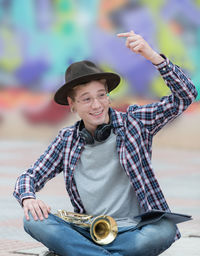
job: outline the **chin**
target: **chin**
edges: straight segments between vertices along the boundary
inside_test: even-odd
[[[100,125],[104,123],[108,123],[109,119],[108,120],[107,115],[106,117],[104,113],[103,115],[95,118],[96,117],[93,117],[89,116],[91,117],[87,116],[89,117],[88,120],[90,124],[90,125],[95,126],[96,126]]]
[[[98,125],[102,125],[100,124],[106,123],[106,118],[101,118],[97,120],[96,119],[96,123],[94,120],[94,124],[95,123]]]

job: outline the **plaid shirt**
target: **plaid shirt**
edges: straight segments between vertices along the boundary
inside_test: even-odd
[[[116,146],[120,162],[128,176],[134,188],[141,207],[145,211],[153,209],[157,209],[169,211],[169,208],[155,176],[151,165],[152,143],[153,136],[166,124],[182,113],[195,99],[197,95],[196,89],[189,78],[182,72],[180,68],[173,64],[167,59],[164,62],[156,66],[164,80],[171,90],[172,94],[168,96],[163,97],[159,102],[143,106],[135,105],[129,106],[126,112],[119,112],[111,108],[110,114],[113,131],[116,135]],[[67,191],[75,212],[84,213],[84,207],[81,201],[74,178],[74,172],[77,164],[85,145],[83,140],[79,135],[79,130],[80,120],[74,126],[68,127],[61,130],[59,134],[44,153],[32,167],[25,172],[18,178],[15,189],[14,195],[21,204],[23,198],[35,198],[35,192],[39,191],[45,184],[49,180],[56,176],[58,173],[63,172]],[[179,236],[177,230],[177,238]]]

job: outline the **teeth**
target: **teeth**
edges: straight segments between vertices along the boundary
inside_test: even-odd
[[[93,115],[98,115],[102,113],[103,112],[99,112],[97,113],[93,113]]]

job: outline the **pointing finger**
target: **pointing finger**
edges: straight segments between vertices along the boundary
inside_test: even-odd
[[[131,32],[119,33],[116,35],[119,37],[127,37],[131,36],[135,34],[133,30],[129,31]]]
[[[128,33],[120,33],[116,35],[119,37],[129,37],[131,35],[130,32],[126,32]]]

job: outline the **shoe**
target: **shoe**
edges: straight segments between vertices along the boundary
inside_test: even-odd
[[[51,251],[48,251],[46,252],[41,256],[58,256],[58,255]]]

